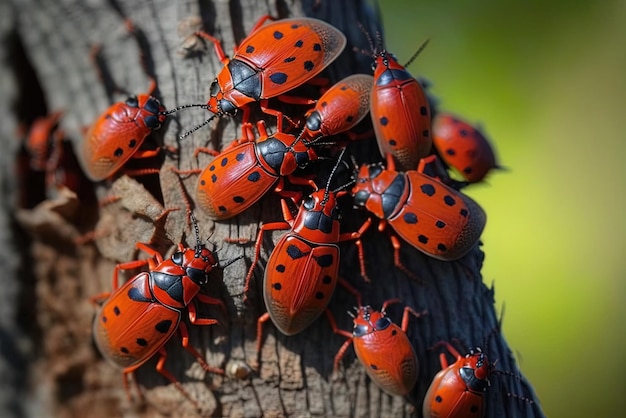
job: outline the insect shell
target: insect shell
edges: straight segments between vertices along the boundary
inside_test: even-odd
[[[304,131],[301,136],[305,141],[313,141],[322,137],[335,135],[349,130],[355,126],[368,114],[370,106],[370,93],[374,80],[372,76],[365,74],[355,74],[345,78],[334,85],[320,97],[314,108],[307,112]]]
[[[449,366],[444,352],[440,354],[441,371],[436,374],[425,396],[423,403],[423,417],[428,418],[482,418],[484,414],[484,404],[485,392],[490,384],[488,378],[492,370],[492,366],[484,353],[478,347],[465,356],[461,356],[447,341],[444,345],[451,355],[457,360]]]
[[[297,18],[280,20],[261,26],[270,16],[263,16],[248,37],[238,46],[232,59],[227,58],[218,40],[209,35],[205,37],[215,44],[218,57],[225,65],[210,86],[210,98],[206,106],[209,111],[218,115],[234,115],[238,109],[249,103],[278,96],[303,84],[317,75],[340,55],[346,44],[346,38],[338,29],[323,21],[311,18]]]
[[[467,181],[471,183],[483,180],[490,170],[499,167],[496,161],[493,148],[481,131],[459,118],[447,113],[438,113],[433,120],[433,144],[446,164],[452,167]]]
[[[486,223],[486,214],[478,204],[468,197],[433,178],[418,171],[396,172],[392,158],[388,155],[386,168],[381,164],[365,164],[360,167],[355,185],[352,190],[355,205],[364,207],[374,215],[387,223],[404,240],[419,250],[432,257],[442,260],[455,260],[466,254],[478,241]]]
[[[226,149],[214,158],[199,176],[196,191],[197,205],[214,220],[224,220],[240,214],[254,204],[272,188],[282,189],[283,176],[289,176],[298,168],[317,158],[316,152],[292,135],[278,131],[270,136],[263,121],[258,121],[257,126],[260,136],[255,142],[251,124],[242,124],[242,139],[235,141]]]
[[[336,201],[337,193],[323,188],[312,193],[309,197],[304,199],[296,218],[290,221],[291,229],[279,240],[268,259],[264,276],[264,298],[267,310],[275,326],[285,335],[293,335],[302,331],[323,313],[337,284],[340,255],[337,243],[350,237],[343,238],[340,232],[340,215]]]
[[[87,131],[81,144],[83,168],[87,176],[93,181],[99,181],[113,176],[131,157],[141,157],[139,149],[148,135],[152,132],[159,129],[166,119],[165,110],[159,100],[149,94],[128,97],[124,102],[117,102],[100,115]],[[153,153],[144,156],[152,155]]]
[[[392,155],[398,168],[403,171],[416,169],[420,159],[430,153],[432,147],[431,128],[431,113],[428,99],[421,85],[403,66],[399,64],[394,56],[382,49],[375,54],[374,75],[374,85],[371,92],[370,111],[373,125],[381,155],[384,156],[388,153]],[[425,43],[416,54],[420,52]]]
[[[141,260],[124,264],[115,270],[113,291],[102,306],[94,321],[93,332],[96,345],[103,356],[113,364],[123,369],[125,375],[132,372],[161,350],[178,328],[183,310],[188,307],[192,324],[196,321],[195,308],[192,302],[200,290],[208,282],[208,274],[217,264],[213,253],[200,244],[193,249],[186,248],[180,243],[177,251],[169,259],[163,259],[159,253],[142,244],[138,244],[138,248],[145,250],[154,257],[148,261],[149,271],[139,273],[118,288],[117,283],[118,270],[125,268],[136,268],[147,263]],[[205,319],[212,324],[218,321]]]
[[[353,339],[354,350],[358,358],[363,365],[369,377],[388,394],[403,396],[410,392],[416,383],[419,371],[417,356],[411,343],[406,334],[406,329],[395,324],[386,315],[384,308],[380,311],[373,310],[370,306],[359,307],[354,318]]]

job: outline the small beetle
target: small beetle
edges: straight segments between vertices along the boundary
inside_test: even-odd
[[[294,183],[309,183],[291,176],[295,170],[318,158],[315,151],[300,141],[295,136],[278,131],[270,135],[267,131],[265,122],[261,120],[256,124],[260,137],[255,141],[251,123],[242,124],[242,138],[233,142],[225,150],[218,154],[199,175],[196,191],[197,203],[212,220],[223,220],[236,216],[247,209],[273,188],[285,197],[291,193],[283,190],[283,177],[287,176]],[[181,173],[195,173],[200,170],[189,170]]]
[[[326,311],[327,317],[334,332],[348,339],[338,351],[334,361],[334,371],[338,371],[339,363],[349,346],[353,344],[356,355],[370,377],[381,389],[392,395],[403,396],[410,392],[416,383],[419,372],[418,360],[413,347],[406,334],[408,328],[409,312],[418,318],[425,313],[419,313],[407,305],[404,309],[401,326],[394,324],[386,314],[386,309],[390,304],[399,302],[399,299],[392,299],[383,303],[380,311],[373,310],[370,306],[361,306],[356,309],[356,316],[349,314],[353,317],[354,327],[352,333],[339,329],[330,311]]]
[[[305,126],[301,136],[305,142],[314,141],[322,137],[335,135],[350,130],[355,126],[368,114],[370,107],[370,94],[374,80],[372,76],[365,74],[355,74],[345,78],[334,85],[320,97],[314,108],[307,112]]]
[[[209,366],[198,351],[189,345],[189,337],[186,325],[181,319],[183,309],[187,308],[190,322],[195,325],[211,325],[219,322],[214,318],[198,318],[194,299],[206,304],[215,304],[225,308],[221,300],[199,293],[200,289],[208,282],[210,272],[218,265],[213,253],[201,244],[196,219],[191,214],[196,234],[196,247],[192,249],[179,244],[178,249],[169,259],[164,259],[157,251],[142,243],[137,243],[137,248],[149,254],[152,258],[119,264],[114,269],[112,292],[104,302],[94,321],[93,332],[95,342],[102,355],[114,365],[123,369],[124,383],[127,388],[127,376],[156,354],[160,356],[156,369],[176,386],[187,398],[191,399],[173,375],[163,368],[167,355],[164,346],[177,329],[181,333],[183,347],[193,355],[204,369],[210,372],[223,374],[223,370]],[[139,273],[120,287],[118,277],[119,271],[138,268],[148,266],[148,271]]]
[[[381,155],[385,156],[388,152],[394,157],[397,167],[402,171],[413,170],[417,167],[419,160],[429,154],[432,148],[431,127],[431,117],[429,101],[420,83],[401,65],[397,61],[393,55],[379,46],[374,55],[375,59],[374,68],[374,86],[372,90],[370,106],[373,125]],[[423,49],[427,45],[426,41],[413,56],[409,62],[413,60]],[[379,38],[378,43],[382,44]]]
[[[293,335],[299,333],[321,315],[326,307],[337,283],[340,258],[338,243],[349,240],[356,240],[362,272],[365,276],[363,254],[360,239],[361,234],[369,225],[369,220],[356,232],[340,233],[340,214],[336,198],[347,193],[339,189],[329,190],[332,173],[325,188],[315,190],[309,197],[304,199],[297,215],[294,219],[285,200],[281,201],[284,221],[265,224],[260,228],[255,247],[255,256],[247,276],[244,292],[248,290],[250,280],[260,253],[264,233],[268,231],[290,229],[281,238],[273,250],[266,264],[263,284],[265,304],[268,312],[259,319],[259,333],[263,322],[271,318],[277,328],[285,335]],[[258,344],[262,343],[259,335]]]
[[[196,32],[197,35],[213,43],[217,56],[224,66],[210,86],[210,97],[206,105],[184,105],[167,112],[171,113],[189,107],[203,107],[218,117],[234,116],[239,109],[247,110],[246,105],[257,101],[265,113],[277,116],[280,124],[282,117],[281,112],[267,108],[266,99],[278,98],[285,93],[311,80],[336,59],[346,46],[346,37],[332,25],[317,19],[309,18],[299,18],[283,19],[264,25],[265,21],[275,19],[266,14],[255,24],[250,33],[235,50],[232,58],[227,57],[218,39],[204,32]],[[210,121],[213,117],[181,136],[185,137]],[[290,97],[290,102],[297,102],[296,98]],[[248,117],[244,114],[244,122],[248,122]],[[303,103],[310,103],[305,98]]]
[[[447,113],[438,113],[433,120],[433,144],[444,162],[455,169],[466,181],[472,183],[481,181],[491,169],[500,168],[496,162],[494,152],[490,144],[481,131],[459,118]]]
[[[430,156],[421,160],[417,171],[397,172],[392,156],[387,153],[387,169],[381,164],[361,165],[356,182],[352,190],[355,205],[364,207],[380,219],[379,230],[384,230],[388,224],[404,240],[419,250],[432,257],[442,260],[454,260],[463,256],[477,243],[486,223],[486,214],[476,202],[432,177],[422,173],[434,156]],[[392,234],[391,239],[394,249],[394,259],[399,267],[399,252],[400,244]]]
[[[441,371],[436,374],[425,396],[423,403],[423,417],[428,418],[482,418],[484,414],[484,394],[490,384],[488,378],[493,369],[486,355],[478,348],[472,350],[465,357],[461,356],[455,348],[447,342],[441,342],[450,354],[456,358],[455,362],[449,365],[444,353],[440,354]]]

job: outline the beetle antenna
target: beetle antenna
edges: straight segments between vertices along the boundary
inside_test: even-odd
[[[358,22],[358,26],[361,31],[365,36],[367,40],[371,50],[370,54],[366,54],[367,55],[373,56],[372,53],[375,53],[376,48],[373,42],[372,38],[367,30],[364,25],[360,22]],[[365,50],[361,50],[361,51],[365,54]]]
[[[223,269],[229,266],[244,257],[245,256],[241,255],[225,262],[225,264],[220,264],[219,267]]]
[[[210,123],[214,118],[218,116],[217,114],[210,117],[210,118],[206,120],[202,123],[187,131],[181,135],[179,136],[179,140],[181,140],[198,130],[203,127]]]
[[[196,253],[196,257],[199,257],[200,254],[203,247],[203,246],[200,239],[200,234],[198,225],[197,220],[194,214],[193,215],[193,211],[189,211],[189,216],[193,224],[196,238],[196,245],[195,249]]]
[[[430,40],[428,37],[417,50],[410,58],[404,66],[404,67],[408,67],[417,57],[424,49],[428,44]]]
[[[333,167],[330,173],[327,181],[323,199],[321,203],[323,207],[324,206],[328,200],[330,192],[330,184],[333,178],[333,177],[342,161],[342,159],[345,153],[347,147],[343,147],[338,157],[337,162]]]
[[[206,110],[208,109],[208,105],[206,104],[185,104],[187,105],[182,105],[172,109],[161,112],[159,112],[159,114],[164,115],[169,115],[183,109],[188,108],[194,107],[198,107],[202,108]]]

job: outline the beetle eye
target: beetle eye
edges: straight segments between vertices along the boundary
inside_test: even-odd
[[[305,209],[310,211],[314,209],[315,207],[315,202],[313,198],[309,197],[305,198],[302,204]]]
[[[216,78],[212,83],[210,87],[210,95],[212,96],[216,96],[220,91],[220,87]]]
[[[127,105],[131,107],[138,107],[138,100],[137,96],[130,96],[132,97],[128,97],[125,102],[126,104]]]
[[[368,329],[367,325],[355,325],[354,329],[353,330],[353,336],[356,337],[360,337],[368,333]]]
[[[175,252],[171,257],[172,261],[176,264],[180,266],[182,266],[183,260],[184,259],[183,254],[182,252]]]
[[[375,326],[376,330],[383,330],[390,326],[391,325],[391,321],[390,319],[386,317],[382,317],[376,321]]]

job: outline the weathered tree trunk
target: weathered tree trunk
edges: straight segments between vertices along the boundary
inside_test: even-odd
[[[3,375],[1,416],[109,417],[114,416],[197,416],[192,404],[154,370],[154,358],[134,375],[145,395],[145,402],[126,401],[120,373],[101,358],[91,342],[91,325],[95,309],[88,297],[110,290],[113,265],[146,256],[135,251],[135,242],[151,242],[162,248],[183,241],[193,246],[194,236],[187,226],[183,192],[170,168],[190,169],[205,166],[211,157],[192,154],[199,145],[219,149],[240,135],[236,120],[223,119],[179,142],[177,137],[209,116],[199,109],[180,112],[163,128],[161,141],[180,150],[176,156],[165,154],[158,185],[125,177],[80,189],[78,197],[60,195],[34,206],[46,196],[33,200],[37,185],[11,173],[20,167],[13,156],[18,152],[17,124],[60,108],[66,112],[60,125],[70,140],[79,142],[82,129],[120,95],[111,89],[112,82],[135,94],[146,91],[148,82],[141,60],[158,81],[159,94],[168,109],[181,104],[206,102],[209,85],[221,67],[211,46],[191,36],[195,29],[203,29],[222,39],[226,52],[243,39],[257,18],[267,13],[280,17],[307,15],[325,20],[343,30],[349,45],[329,76],[336,79],[355,72],[369,72],[369,58],[352,51],[351,47],[370,48],[356,22],[360,22],[373,34],[378,26],[376,14],[362,1],[235,1],[19,0],[0,4],[0,52],[12,71],[2,75],[0,106],[3,117],[0,144],[13,152],[2,153],[2,179],[1,232],[3,305],[8,313],[2,315],[0,371]],[[421,364],[418,385],[406,398],[388,396],[369,380],[351,350],[347,352],[340,378],[332,378],[333,358],[344,339],[334,334],[324,316],[299,336],[286,337],[266,323],[259,370],[246,375],[246,364],[256,363],[256,318],[265,311],[260,291],[262,269],[257,269],[249,304],[242,304],[243,279],[252,258],[253,246],[223,242],[225,238],[255,239],[260,222],[280,220],[278,198],[269,195],[242,215],[227,222],[213,222],[196,210],[202,236],[216,243],[221,261],[246,256],[225,269],[222,278],[209,285],[208,293],[223,298],[228,308],[227,318],[217,310],[206,312],[220,320],[221,326],[190,327],[192,345],[205,354],[208,364],[227,368],[226,377],[205,373],[174,337],[167,346],[167,368],[197,400],[204,416],[421,416],[421,402],[434,374],[439,370],[438,351],[431,348],[438,340],[459,341],[461,346],[482,345],[492,360],[498,359],[498,368],[512,373],[493,375],[487,397],[488,417],[541,417],[542,413],[530,386],[518,371],[513,357],[498,328],[493,289],[485,286],[480,273],[484,253],[477,247],[457,262],[442,262],[429,258],[406,244],[402,249],[402,260],[422,281],[414,282],[393,266],[392,250],[386,235],[370,230],[363,238],[371,285],[363,282],[359,273],[356,251],[352,244],[343,245],[341,275],[361,291],[365,302],[378,309],[385,300],[400,296],[403,303],[429,314],[411,321],[408,332]],[[343,329],[351,330],[351,319],[344,313],[356,304],[353,297],[339,288],[329,306]],[[101,80],[90,57],[93,44],[102,46],[98,61],[106,76]],[[74,245],[75,238],[95,229],[95,243]],[[113,195],[121,199],[99,209],[93,193],[100,199]],[[195,177],[183,178],[186,192],[193,194]],[[10,224],[17,219],[30,233],[30,239]],[[131,18],[137,30],[131,35],[123,22]],[[399,323],[400,307],[389,309],[391,317]],[[20,335],[27,335],[33,345],[18,345]],[[161,218],[166,207],[182,209]],[[268,240],[262,253],[261,266],[267,261]],[[24,358],[31,358],[27,371],[19,368]],[[26,407],[23,399],[36,399]]]

